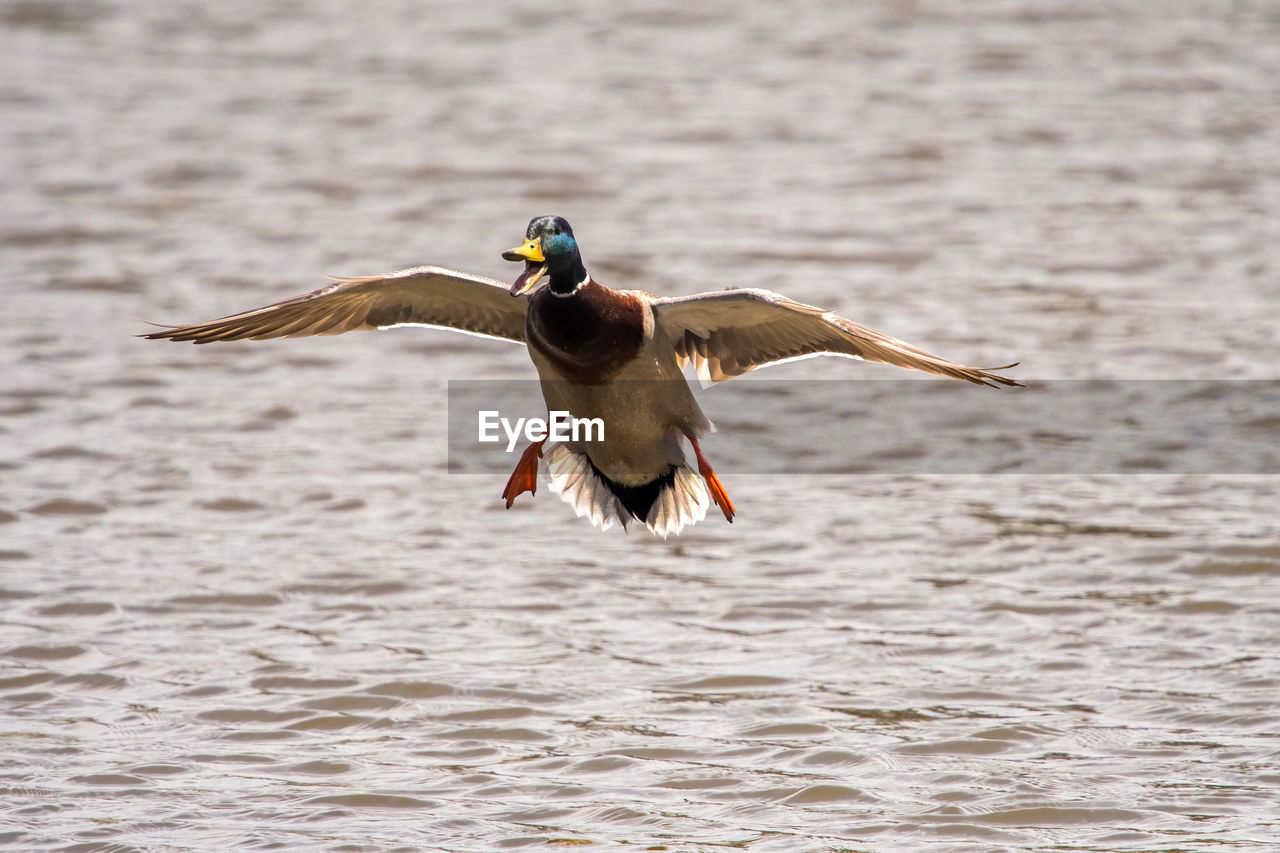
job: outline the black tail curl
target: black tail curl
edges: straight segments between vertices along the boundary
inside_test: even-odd
[[[650,482],[634,486],[629,486],[618,483],[601,472],[588,458],[592,470],[617,498],[632,517],[644,523],[648,516],[653,505],[663,490],[673,484],[676,472],[676,466],[669,466],[664,473]]]

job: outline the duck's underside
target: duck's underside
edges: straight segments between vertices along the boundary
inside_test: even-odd
[[[685,462],[683,452],[677,456],[678,462],[663,464],[655,476],[631,478],[634,482],[627,483],[606,473],[591,457],[586,445],[571,442],[548,444],[545,439],[531,443],[523,452],[503,492],[507,508],[511,507],[518,496],[526,491],[536,494],[539,462],[544,459],[550,478],[550,488],[572,507],[578,516],[587,518],[596,526],[607,530],[616,520],[625,531],[632,520],[641,522],[655,534],[665,537],[704,519],[711,502],[719,506],[727,521],[732,522],[736,511],[717,475],[705,458],[695,436],[685,433],[694,450],[698,467],[696,471]]]
[[[620,484],[600,472],[587,455],[562,444],[551,445],[545,456],[552,490],[572,507],[576,515],[587,518],[596,526],[607,530],[616,520],[625,530],[632,520],[638,520],[654,533],[664,538],[704,519],[711,502],[707,488],[699,474],[687,465],[674,465],[650,482],[633,486]]]

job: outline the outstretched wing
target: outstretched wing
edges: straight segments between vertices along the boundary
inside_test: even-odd
[[[350,331],[387,328],[402,325],[423,325],[443,327],[479,335],[524,343],[528,297],[512,297],[506,283],[428,265],[382,275],[351,278],[336,278],[334,284],[307,294],[257,309],[206,322],[168,327],[141,337],[198,343],[339,334]]]
[[[656,324],[664,330],[673,344],[682,365],[691,360],[705,385],[744,374],[762,365],[814,355],[832,354],[915,369],[994,387],[999,385],[1022,386],[1018,381],[990,372],[1016,366],[1011,364],[987,370],[958,364],[814,306],[802,304],[763,289],[740,289],[653,300],[652,307]]]

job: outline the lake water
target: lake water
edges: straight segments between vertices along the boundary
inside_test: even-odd
[[[0,4],[0,152],[4,190],[0,237],[0,849],[20,851],[485,851],[568,847],[625,851],[1266,851],[1280,846],[1280,477],[1231,466],[1195,474],[1146,467],[1051,474],[902,472],[860,467],[859,432],[833,423],[838,474],[813,470],[810,448],[705,397],[725,433],[703,443],[740,511],[732,527],[716,516],[672,540],[594,530],[545,490],[504,510],[501,472],[449,473],[448,381],[533,376],[522,348],[429,330],[200,347],[139,340],[143,320],[185,322],[220,316],[322,286],[324,273],[360,275],[431,262],[510,280],[515,268],[499,259],[535,214],[559,213],[573,222],[589,268],[604,283],[673,295],[732,286],[767,286],[970,364],[1007,364],[1021,380],[1222,381],[1259,449],[1280,430],[1273,394],[1252,408],[1233,382],[1280,379],[1280,11],[1269,2],[921,2],[380,4],[14,0]],[[775,367],[761,379],[903,379],[902,371],[830,358]],[[716,442],[748,439],[757,428],[776,465],[749,466]],[[1134,423],[1160,421],[1157,395],[1132,398]],[[857,410],[858,383],[840,381],[831,412]],[[1028,397],[956,385],[999,409]]]

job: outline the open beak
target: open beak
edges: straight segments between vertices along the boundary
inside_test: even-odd
[[[531,239],[523,244],[507,251],[502,254],[503,259],[511,261],[525,260],[525,268],[510,288],[510,295],[518,296],[530,290],[534,285],[547,271],[547,265],[538,241]]]

